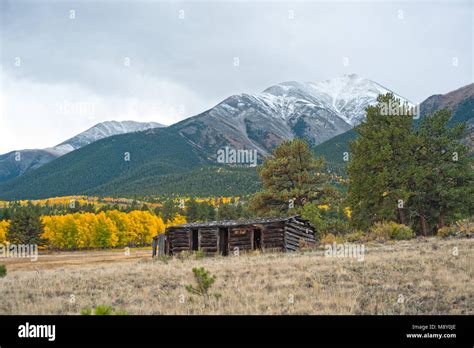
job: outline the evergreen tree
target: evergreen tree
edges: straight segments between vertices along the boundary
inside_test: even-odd
[[[1,215],[0,220],[9,220],[10,218],[11,212],[10,214],[10,209],[8,208],[2,208],[0,211],[1,211]]]
[[[468,148],[460,142],[464,137],[466,124],[458,124],[453,127],[447,127],[452,114],[446,110],[441,110],[430,116],[424,117],[416,131],[417,138],[416,169],[413,178],[410,205],[419,220],[420,229],[424,235],[458,219],[464,216],[473,215],[474,203],[474,176],[468,155]]]
[[[193,198],[192,197],[186,205],[186,209],[185,216],[187,221],[190,222],[194,222],[199,220],[199,213],[198,209],[199,209],[197,201]]]
[[[13,216],[10,222],[10,225],[6,237],[9,242],[15,244],[32,244],[43,245],[46,241],[41,237],[44,231],[44,227],[39,214],[34,207],[29,204],[27,207],[16,208]]]
[[[239,218],[239,217],[236,211],[236,207],[230,204],[221,204],[219,207],[217,217],[218,220],[231,220]]]
[[[265,190],[254,195],[251,204],[251,209],[261,214],[286,214],[291,208],[298,212],[306,202],[311,202],[320,199],[324,192],[322,185],[325,180],[325,176],[322,172],[324,164],[323,159],[314,159],[307,143],[303,140],[299,139],[284,142],[274,149],[271,158],[266,159],[262,166],[258,170],[260,176],[264,186]]]
[[[401,223],[406,223],[406,203],[410,195],[408,182],[414,170],[414,150],[415,138],[412,133],[412,127],[413,119],[411,115],[401,114],[392,111],[391,105],[397,105],[401,102],[391,94],[378,96],[377,105],[368,107],[366,120],[357,129],[358,137],[351,145],[350,161],[348,165],[349,184],[348,193],[348,201],[353,210],[352,223],[359,228],[367,228],[375,222],[385,220],[397,220]]]
[[[159,210],[158,211],[164,222],[173,220],[178,213],[180,213],[180,209],[176,206],[176,204],[173,199],[167,199],[162,205],[161,209]]]
[[[198,205],[198,219],[201,221],[211,221],[215,220],[216,216],[216,212],[214,207],[210,204],[206,202],[203,202]]]

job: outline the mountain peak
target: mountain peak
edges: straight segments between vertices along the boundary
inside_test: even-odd
[[[375,103],[378,95],[393,92],[377,83],[371,80],[365,78],[355,73],[351,73],[342,75],[336,78],[313,82],[286,81],[270,87],[264,90],[261,94],[256,96],[271,102],[282,104],[282,99],[287,100],[283,104],[288,105],[291,101],[302,103],[310,103],[321,109],[325,109],[336,114],[352,127],[359,124],[365,116],[365,108],[369,105]],[[399,97],[403,100],[406,98]]]
[[[120,121],[105,121],[95,125],[83,132],[53,147],[42,149],[33,149],[20,151],[22,160],[18,162],[15,158],[16,150],[0,156],[0,182],[8,180],[24,174],[26,172],[38,168],[51,161],[70,152],[107,137],[120,134],[142,131],[164,126],[158,123],[152,122]]]
[[[69,152],[101,139],[111,136],[116,135],[147,130],[152,128],[163,127],[161,124],[153,122],[122,121],[121,121],[110,120],[98,123],[85,131],[75,136],[52,148],[51,150],[55,150],[61,152]]]

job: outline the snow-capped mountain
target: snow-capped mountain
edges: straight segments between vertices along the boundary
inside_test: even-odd
[[[220,148],[230,146],[236,149],[257,149],[260,158],[269,155],[275,146],[286,140],[298,137],[306,139],[312,145],[317,145],[358,125],[365,118],[365,107],[376,102],[377,96],[391,91],[373,81],[351,74],[328,80],[317,82],[285,82],[272,86],[257,94],[241,94],[230,96],[214,107],[196,116],[189,118],[169,127],[170,132],[176,132],[201,153],[213,160]],[[14,151],[0,156],[0,182],[8,180],[45,164],[60,156],[99,140],[113,135],[141,131],[162,126],[157,123],[142,123],[130,121],[118,122],[111,121],[98,124],[82,133],[56,146],[47,149]],[[22,159],[16,160],[19,152]]]
[[[377,95],[393,92],[377,83],[354,74],[349,74],[334,79],[317,82],[284,82],[270,87],[256,95],[242,94],[231,96],[208,111],[172,126],[178,129],[182,135],[188,138],[200,147],[213,149],[228,144],[240,148],[244,147],[257,149],[262,156],[268,155],[274,146],[285,140],[300,137],[307,139],[313,145],[317,145],[356,126],[364,119],[366,107],[376,103]],[[403,101],[407,100],[393,93]]]
[[[104,138],[115,135],[141,131],[159,127],[163,127],[163,125],[154,122],[116,121],[107,121],[98,124],[54,147],[42,149],[29,149],[13,151],[0,156],[0,182],[8,180],[21,175],[30,170],[38,168],[47,163],[57,158],[77,149]]]
[[[147,130],[152,128],[163,127],[161,124],[154,122],[119,121],[118,121],[106,121],[96,125],[81,133],[52,148],[44,149],[61,155],[77,149],[104,138],[115,135],[135,132]]]

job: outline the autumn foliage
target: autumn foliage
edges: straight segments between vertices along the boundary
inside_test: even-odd
[[[45,231],[43,237],[47,238],[49,247],[56,249],[74,249],[99,248],[129,246],[138,246],[150,244],[154,235],[159,233],[163,233],[165,229],[165,225],[160,217],[154,215],[147,211],[133,211],[128,213],[112,210],[105,212],[101,212],[97,214],[91,213],[78,213],[59,216],[45,216],[42,218],[45,226]]]
[[[7,221],[2,221],[4,220],[0,221],[0,244],[3,243],[5,243],[6,239],[6,234],[9,226],[9,222]]]
[[[49,249],[66,250],[71,250],[97,248],[102,248],[149,245],[156,234],[163,233],[166,226],[161,217],[155,215],[147,211],[134,211],[127,213],[114,210],[97,213],[78,213],[54,216],[44,216],[41,218],[44,225],[44,233],[42,237],[47,239],[47,245]],[[0,221],[0,243],[6,242],[6,234],[9,225],[9,221]],[[167,225],[177,224],[186,222],[182,216],[178,215],[171,221],[167,221]]]

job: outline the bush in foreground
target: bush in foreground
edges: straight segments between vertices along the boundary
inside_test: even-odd
[[[209,271],[202,267],[197,268],[193,268],[192,271],[194,275],[194,278],[196,282],[196,286],[191,285],[187,285],[185,288],[189,293],[201,296],[205,298],[205,299],[209,298],[209,291],[216,279],[216,275],[210,275]],[[217,294],[213,294],[217,298],[221,296]]]
[[[115,311],[112,306],[100,305],[99,305],[94,309],[96,310],[93,310],[89,308],[82,309],[80,312],[81,315],[127,315],[127,312],[123,311]]]

